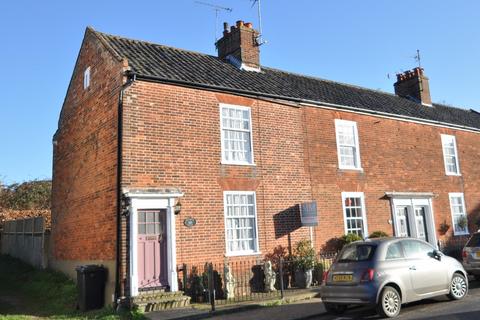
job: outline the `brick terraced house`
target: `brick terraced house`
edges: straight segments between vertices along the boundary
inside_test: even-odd
[[[330,239],[350,232],[365,236],[379,229],[393,235],[419,237],[435,245],[438,241],[467,235],[474,229],[480,206],[480,113],[431,102],[428,79],[420,67],[398,75],[394,95],[387,93],[269,68],[260,64],[258,34],[250,24],[240,21],[230,28],[226,24],[223,36],[217,43],[218,57],[106,34],[87,28],[62,109],[54,138],[52,228],[52,266],[74,277],[77,265],[99,263],[109,268],[106,302],[134,297],[145,290],[162,287],[170,291],[178,291],[178,266],[184,263],[198,263],[265,256],[280,244],[289,247],[299,239],[311,239],[318,253]],[[303,227],[300,210],[305,203],[316,204],[317,217],[313,214],[315,227]],[[444,224],[452,226],[445,232],[439,231]]]

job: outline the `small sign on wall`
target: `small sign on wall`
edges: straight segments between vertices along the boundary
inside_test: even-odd
[[[316,226],[318,225],[317,212],[317,205],[316,201],[311,201],[313,202],[309,202],[301,203],[300,208],[301,222],[302,226]]]
[[[184,225],[189,228],[191,228],[196,225],[196,219],[195,219],[192,217],[187,217],[184,221]]]

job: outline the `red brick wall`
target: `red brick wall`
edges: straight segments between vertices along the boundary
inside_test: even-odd
[[[475,230],[473,218],[480,214],[480,186],[478,182],[480,178],[479,158],[480,150],[480,134],[370,116],[309,107],[306,111],[309,150],[313,192],[318,203],[320,223],[316,233],[317,244],[321,244],[333,237],[344,233],[341,192],[359,191],[365,193],[365,199],[369,232],[380,230],[393,234],[393,226],[387,222],[392,219],[390,201],[384,197],[386,192],[392,191],[401,192],[432,192],[436,195],[433,199],[434,217],[439,238],[451,237],[453,228],[451,219],[448,192],[464,192],[467,211],[470,217],[470,230]],[[334,119],[343,119],[357,122],[363,172],[338,169],[338,163]],[[450,134],[456,136],[460,167],[462,176],[447,176],[445,172],[440,134]],[[445,221],[451,226],[445,237],[440,237],[438,230],[441,223]]]
[[[211,92],[145,82],[136,82],[127,91],[124,102],[124,129],[123,188],[178,187],[186,194],[181,201],[183,210],[177,217],[177,263],[205,262],[212,259],[222,261],[225,252],[224,211],[223,190],[256,190],[259,239],[261,256],[272,251],[274,246],[280,244],[287,246],[289,239],[288,230],[293,243],[299,239],[308,236],[308,230],[298,227],[298,218],[287,217],[285,211],[301,202],[311,200],[308,172],[305,168],[303,117],[302,109]],[[253,139],[255,166],[221,165],[220,121],[219,102],[235,104],[252,107]],[[182,222],[189,215],[197,220],[196,227],[186,228]],[[274,228],[275,220],[277,224],[277,232]]]
[[[55,137],[53,168],[52,219],[53,259],[58,260],[115,260],[116,222],[116,172],[117,150],[117,109],[119,88],[122,84],[122,74],[123,62],[113,57],[91,31],[87,30],[60,116],[59,127]],[[83,72],[89,65],[91,69],[91,83],[87,90],[83,89]]]
[[[392,234],[390,201],[385,196],[385,192],[434,192],[433,207],[437,229],[444,220],[451,226],[448,192],[464,192],[472,230],[474,217],[478,215],[480,203],[476,196],[480,190],[474,183],[480,178],[477,156],[480,150],[479,134],[474,133],[370,116],[311,107],[297,108],[279,104],[229,95],[154,83],[136,82],[128,91],[125,99],[124,156],[123,188],[178,187],[186,194],[182,201],[182,212],[177,218],[177,250],[178,264],[223,259],[225,248],[223,190],[256,190],[260,250],[263,255],[271,252],[276,245],[292,245],[301,238],[308,238],[308,229],[299,227],[298,212],[291,211],[297,204],[314,198],[318,203],[320,225],[315,230],[316,247],[320,251],[327,240],[344,234],[341,192],[364,192],[369,232],[380,230]],[[219,106],[221,102],[252,107],[254,157],[256,166],[221,165]],[[357,121],[360,140],[360,149],[363,172],[339,170],[334,125],[335,118]],[[440,133],[456,135],[462,176],[454,177],[445,175]],[[188,215],[197,219],[197,225],[191,229],[184,226],[183,221]],[[451,237],[452,228],[445,237]]]

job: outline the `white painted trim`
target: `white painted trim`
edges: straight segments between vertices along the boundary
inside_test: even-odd
[[[220,103],[219,106],[220,129],[221,137],[221,164],[240,165],[255,166],[254,156],[253,135],[253,131],[252,112],[251,107],[235,105],[232,104]],[[238,161],[226,160],[224,150],[225,150],[224,139],[225,139],[224,134],[224,130],[222,118],[222,108],[224,107],[238,109],[249,112],[249,132],[250,138],[251,158],[251,162],[245,161]],[[241,131],[246,131],[245,129]]]
[[[456,141],[456,136],[452,135],[441,134],[441,140],[443,157],[445,170],[446,175],[455,176],[461,176],[461,173],[459,163],[458,153]],[[446,159],[445,149],[444,145],[447,139],[453,139],[454,150],[455,156],[455,162],[456,164],[457,172],[449,172],[448,169]]]
[[[176,268],[176,238],[175,219],[174,208],[176,199],[179,194],[172,194],[168,196],[164,194],[159,194],[155,197],[154,195],[149,193],[141,194],[128,194],[128,197],[132,200],[129,208],[130,218],[130,295],[133,297],[138,295],[138,245],[137,247],[138,231],[137,224],[138,210],[147,209],[166,209],[167,219],[167,274],[169,286],[171,291],[178,291],[177,275]]]
[[[431,226],[433,229],[432,235],[433,237],[432,241],[435,243],[429,243],[432,244],[436,249],[440,249],[438,247],[437,231],[436,229],[435,216],[432,197],[428,199],[429,204],[429,208],[431,216]]]
[[[257,205],[256,196],[256,191],[223,191],[224,211],[224,227],[225,249],[225,256],[228,257],[240,256],[257,255],[261,254],[259,247],[258,223]],[[228,248],[227,229],[227,205],[226,196],[228,195],[253,195],[254,204],[255,222],[255,250],[251,251],[241,251],[229,252]]]
[[[368,230],[368,226],[367,215],[365,200],[364,193],[362,192],[343,192],[341,193],[342,201],[342,207],[344,224],[344,228],[345,234],[348,234],[347,220],[346,213],[345,199],[350,197],[359,198],[361,199],[362,215],[363,224],[364,230],[363,229],[364,234],[364,238],[369,236]]]
[[[394,236],[398,236],[399,232],[398,228],[399,224],[398,217],[396,211],[397,206],[406,206],[408,211],[407,210],[408,218],[408,223],[411,234],[410,236],[415,238],[418,236],[415,221],[415,213],[414,211],[416,206],[426,206],[426,226],[429,237],[426,241],[437,248],[437,239],[432,199],[432,197],[418,198],[413,197],[407,198],[402,194],[408,194],[407,192],[405,193],[398,193],[401,195],[398,197],[391,196],[391,208],[392,220],[394,224]],[[411,193],[417,195],[424,194],[428,195],[432,193]]]
[[[90,87],[91,73],[91,68],[89,65],[85,70],[83,76],[83,86],[84,90]]]
[[[467,235],[469,235],[468,221],[468,217],[464,198],[464,193],[449,193],[449,201],[451,216],[453,232],[454,236]],[[455,224],[453,208],[452,203],[452,198],[454,198],[455,197],[460,197],[462,200],[462,207],[464,214],[464,215],[467,220],[467,228],[466,232],[456,232],[455,229]]]
[[[354,170],[363,171],[361,164],[361,160],[359,142],[359,137],[358,132],[357,123],[353,121],[339,119],[335,119],[335,129],[336,141],[337,151],[338,165],[339,169],[346,170]],[[338,127],[341,125],[347,125],[352,126],[354,132],[355,150],[355,158],[356,166],[346,166],[341,163],[341,159],[339,139],[339,132]]]
[[[390,198],[403,199],[423,198],[432,198],[436,195],[435,194],[431,192],[397,192],[394,191],[390,192],[385,192],[385,195]]]

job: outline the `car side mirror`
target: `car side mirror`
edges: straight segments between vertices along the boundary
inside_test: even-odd
[[[441,257],[442,255],[440,251],[436,250],[434,250],[433,253],[433,258],[437,259],[437,260],[441,261]]]

